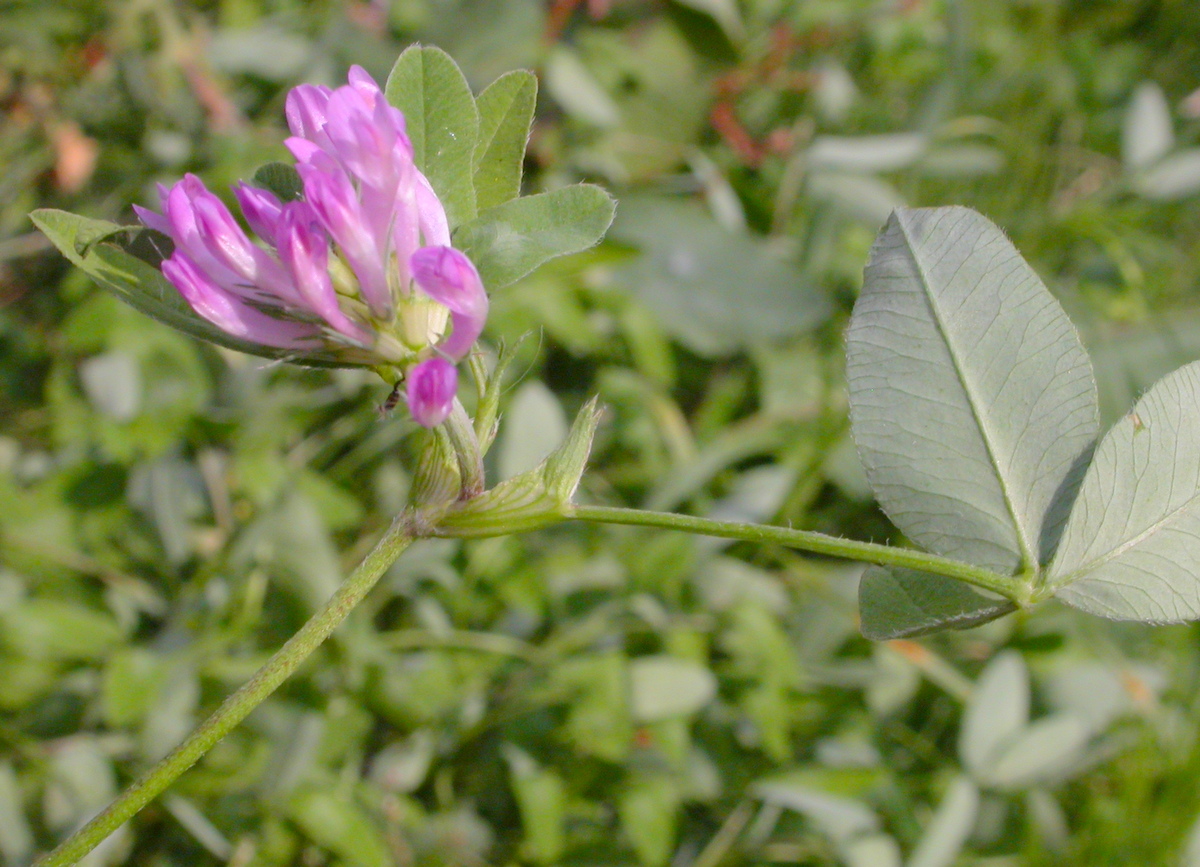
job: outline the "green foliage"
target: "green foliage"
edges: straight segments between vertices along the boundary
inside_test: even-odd
[[[828,319],[830,308],[827,298],[813,287],[798,268],[781,259],[767,244],[742,232],[723,228],[695,204],[659,197],[643,196],[622,200],[614,238],[640,247],[642,255],[621,269],[618,280],[631,289],[658,317],[670,334],[699,355],[723,355],[801,333]]]
[[[293,822],[315,842],[355,867],[388,867],[391,859],[386,843],[370,818],[350,800],[328,791],[315,788],[298,791],[290,798],[286,813]]]
[[[1092,733],[1077,713],[1063,711],[1030,723],[1030,689],[1027,669],[1019,656],[1006,652],[995,657],[980,677],[976,691],[964,714],[959,744],[959,753],[964,765],[979,785],[1000,790],[1022,790],[1038,784],[1052,783],[1067,775],[1084,759],[1085,749]]]

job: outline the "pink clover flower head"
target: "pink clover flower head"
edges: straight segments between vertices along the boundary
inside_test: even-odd
[[[284,203],[271,191],[240,183],[232,190],[253,239],[219,198],[190,173],[170,187],[159,186],[162,213],[134,206],[144,225],[170,236],[176,249],[163,263],[163,273],[198,314],[234,337],[272,349],[292,351],[301,363],[306,353],[353,364],[396,369],[407,381],[408,402],[414,418],[429,427],[443,421],[453,402],[458,377],[452,364],[464,358],[480,335],[488,312],[488,298],[474,264],[451,245],[446,212],[426,177],[416,168],[403,114],[388,103],[376,82],[360,67],[351,67],[346,85],[335,88],[301,84],[286,99],[286,116],[292,136],[284,142],[295,158],[303,197]]]

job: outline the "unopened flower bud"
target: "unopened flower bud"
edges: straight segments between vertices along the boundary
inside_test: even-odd
[[[446,419],[452,410],[457,388],[457,370],[451,363],[440,357],[435,357],[419,363],[408,372],[406,394],[408,405],[413,418],[425,427],[436,426]]]

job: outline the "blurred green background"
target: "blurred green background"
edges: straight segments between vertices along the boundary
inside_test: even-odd
[[[525,470],[556,444],[575,408],[596,392],[608,408],[582,498],[776,522],[864,539],[901,541],[872,503],[847,434],[840,339],[873,235],[894,205],[969,204],[1001,224],[1067,308],[1094,357],[1107,423],[1161,374],[1200,355],[1200,18],[1193,0],[551,0],[394,0],[390,2],[7,0],[0,10],[0,864],[20,867],[87,818],[234,689],[314,610],[406,501],[408,422],[376,413],[388,390],[365,374],[292,369],[200,345],[121,306],[52,253],[25,217],[37,206],[132,222],[131,202],[156,203],[155,184],[194,170],[219,190],[284,152],[283,96],[301,80],[336,84],[356,62],[382,80],[402,47],[417,40],[449,50],[478,90],[506,69],[535,68],[543,86],[526,168],[530,192],[584,179],[603,182],[621,201],[610,239],[596,250],[554,263],[494,297],[488,339],[521,342],[490,478]],[[159,801],[92,856],[89,865],[679,865],[1200,865],[1198,629],[1113,625],[1053,604],[970,631],[872,646],[856,633],[856,567],[790,552],[639,530],[566,526],[522,538],[417,544],[315,660]],[[1006,763],[980,763],[980,726],[962,723],[968,706],[978,719],[1014,717]],[[1028,687],[1033,725],[1019,713]]]

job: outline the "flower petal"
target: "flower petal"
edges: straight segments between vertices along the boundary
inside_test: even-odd
[[[322,146],[328,141],[321,135],[326,122],[325,113],[331,90],[323,86],[303,84],[292,89],[286,97],[285,112],[289,128],[295,136],[307,139]]]
[[[353,88],[343,87],[336,90],[328,100],[326,132],[333,148],[333,154],[353,176],[363,183],[382,188],[395,188],[400,173],[393,159],[393,149],[403,132],[391,123],[392,115],[382,111],[376,112],[374,105]]]
[[[387,249],[376,235],[374,227],[361,205],[350,179],[340,170],[324,171],[314,165],[301,163],[297,167],[304,183],[306,201],[317,215],[325,229],[341,249],[359,281],[362,296],[374,316],[384,319],[390,317],[392,310],[392,299],[387,277]]]
[[[209,255],[224,268],[236,275],[235,285],[226,287],[247,298],[275,306],[293,304],[297,299],[296,291],[284,270],[276,259],[251,241],[221,200],[206,191],[194,197],[192,204],[200,241]]]
[[[240,281],[240,277],[212,255],[204,241],[203,232],[199,225],[195,205],[195,197],[208,193],[202,181],[194,175],[188,174],[169,189],[164,202],[164,213],[170,224],[170,234],[178,249],[185,253],[209,278],[228,290],[234,290]]]
[[[316,216],[305,202],[293,202],[283,207],[278,225],[278,250],[280,258],[293,280],[297,294],[310,310],[322,318],[335,330],[361,344],[367,343],[370,338],[366,331],[349,319],[339,306],[337,296],[328,271],[328,239],[317,223]]]
[[[487,295],[477,271],[466,254],[447,246],[432,246],[418,249],[409,260],[415,284],[430,297],[450,310],[453,326],[452,334],[439,345],[439,349],[456,360],[465,356],[481,333],[487,316],[489,304]]]
[[[427,178],[420,172],[414,169],[415,183],[414,188],[419,224],[426,245],[449,247],[451,240],[447,217],[443,206]]]
[[[322,156],[328,157],[327,152],[318,145],[307,139],[299,137],[290,137],[284,140],[285,147],[290,151],[299,163],[311,163],[316,161]]]
[[[172,231],[170,221],[163,215],[157,212],[135,204],[133,208],[135,212],[143,224],[149,228],[167,235],[171,235]]]
[[[319,345],[319,332],[315,326],[274,318],[253,308],[209,278],[203,270],[185,254],[178,250],[162,263],[163,274],[179,291],[195,312],[226,332],[236,337],[266,346],[301,350],[314,348]]]
[[[240,182],[233,187],[234,194],[248,223],[253,231],[270,244],[275,245],[275,233],[282,207],[280,200],[269,190],[253,187],[243,182]]]

